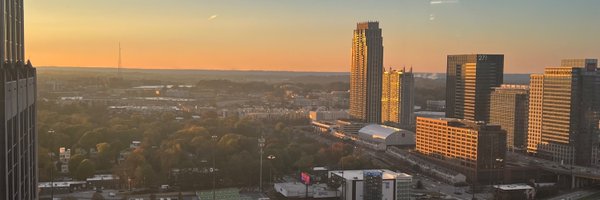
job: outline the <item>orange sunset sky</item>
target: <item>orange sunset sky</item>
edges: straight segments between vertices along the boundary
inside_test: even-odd
[[[455,0],[387,0],[369,1],[347,0],[218,0],[26,0],[26,56],[37,66],[116,67],[118,58],[118,43],[122,45],[123,66],[129,68],[257,70],[328,71],[349,71],[352,30],[359,21],[378,20],[383,31],[385,53],[384,58],[385,67],[413,66],[416,72],[445,72],[446,54],[477,53],[505,53],[505,72],[510,73],[541,72],[544,67],[558,64],[561,58],[600,57],[600,1],[518,0],[495,1]]]

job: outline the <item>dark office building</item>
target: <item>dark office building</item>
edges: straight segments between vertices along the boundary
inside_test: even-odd
[[[490,96],[494,87],[499,87],[503,82],[504,55],[476,54],[468,54],[466,55],[448,55],[447,60],[446,107],[446,117],[479,121],[489,121]]]
[[[1,0],[0,7],[2,11],[0,22],[2,27],[0,31],[4,39],[0,40],[0,56],[1,60],[0,65],[2,90],[1,95],[3,102],[2,129],[4,134],[0,138],[0,199],[13,200],[22,200],[37,199],[37,138],[35,125],[36,121],[36,70],[29,62],[24,60],[24,45],[23,0]]]
[[[526,85],[511,85],[503,84],[501,87],[495,88],[491,95],[490,119],[490,123],[500,125],[507,134],[507,148],[514,149],[526,149],[527,141],[528,109],[529,87]]]

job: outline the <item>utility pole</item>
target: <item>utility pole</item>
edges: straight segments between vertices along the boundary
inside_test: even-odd
[[[341,173],[343,182],[342,189],[342,199],[347,199],[345,198],[346,196],[346,190],[345,192],[346,184],[346,179],[344,177],[344,172],[343,159],[343,155],[341,159],[340,158],[341,170],[342,170]]]
[[[571,149],[571,164],[570,168],[571,182],[571,189],[574,189],[575,187],[575,178],[573,173],[574,163],[575,148],[574,147],[574,141],[575,140],[571,139],[571,145],[570,143]]]
[[[119,45],[118,48],[119,46],[118,52],[119,50],[118,61],[118,77],[121,78],[121,71],[122,63],[121,48],[121,44],[119,41]]]
[[[53,200],[54,190],[54,185],[53,172],[55,169],[55,164],[53,160],[53,149],[52,151],[54,145],[54,141],[53,136],[55,132],[55,130],[51,129],[48,132],[50,136],[52,143],[50,149],[51,147],[50,154],[50,158],[52,167],[51,170],[50,174],[51,184],[51,199]]]
[[[264,154],[263,148],[265,145],[265,140],[263,136],[261,135],[262,136],[258,139],[258,143],[260,150],[259,149],[260,157],[260,162],[259,185],[259,190],[262,194],[263,191],[262,189],[263,183],[262,185],[263,181],[263,152]]]
[[[210,171],[212,174],[212,179],[213,185],[212,192],[213,200],[216,200],[216,191],[215,193],[216,187],[216,159],[215,154],[216,148],[216,144],[218,137],[219,136],[214,135],[211,137],[214,143],[212,154],[213,160],[213,166]]]
[[[271,160],[270,161],[270,185],[274,184],[273,177],[273,160],[277,157],[273,155],[269,155],[268,157],[267,155],[267,159]]]

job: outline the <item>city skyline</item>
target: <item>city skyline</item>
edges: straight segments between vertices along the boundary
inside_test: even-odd
[[[219,1],[197,0],[162,1],[158,0],[99,1],[83,0],[0,0],[0,66],[3,107],[0,144],[0,199],[267,199],[296,198],[396,200],[448,198],[455,199],[563,199],[600,197],[600,70],[598,63],[600,42],[597,38],[600,2],[545,0],[516,1],[468,0],[391,0],[369,1],[351,0],[253,1],[241,0]],[[33,66],[48,66],[41,70]]]
[[[26,3],[26,54],[38,66],[78,66],[117,67],[118,43],[122,43],[124,68],[177,69],[257,70],[310,71],[346,71],[350,65],[348,61],[351,33],[346,27],[352,26],[356,21],[378,20],[386,31],[384,66],[414,66],[416,72],[444,72],[445,55],[475,53],[500,53],[506,55],[506,73],[538,73],[563,58],[598,57],[600,42],[594,39],[595,33],[600,32],[600,27],[588,25],[599,16],[590,4],[600,4],[596,2],[527,1],[520,2],[516,8],[511,2],[473,1],[382,1],[375,3],[336,1],[318,2],[319,7],[312,6],[317,2],[305,1],[271,2],[213,2],[183,1],[173,5],[158,1],[137,1],[120,2],[117,7],[114,0],[97,2],[89,1],[46,1],[34,0]],[[172,30],[184,30],[172,35]],[[319,48],[313,48],[315,43],[319,43]],[[316,36],[310,32],[320,32]]]

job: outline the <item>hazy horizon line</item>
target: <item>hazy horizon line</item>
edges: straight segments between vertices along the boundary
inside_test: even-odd
[[[161,67],[157,68],[132,67],[131,67],[122,67],[119,69],[126,70],[179,70],[183,71],[187,70],[208,71],[230,71],[253,72],[282,72],[305,73],[345,73],[349,74],[349,71],[312,71],[290,70],[278,70],[256,69],[229,69],[207,68],[181,68],[177,67],[173,68],[165,68]],[[46,65],[42,66],[36,66],[36,68],[68,68],[89,69],[111,69],[118,70],[118,67],[94,66],[51,66]],[[444,74],[447,72],[438,72],[422,71],[418,71],[413,69],[413,73],[429,73]],[[529,73],[503,73],[506,74],[533,74],[539,72],[531,72]]]

